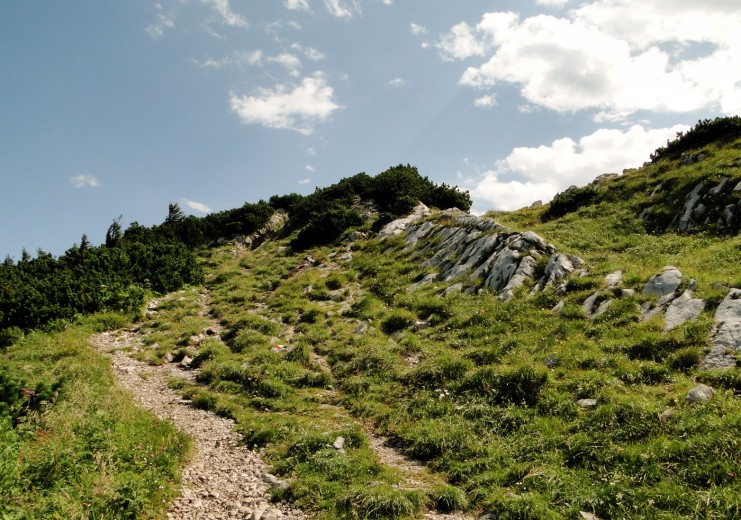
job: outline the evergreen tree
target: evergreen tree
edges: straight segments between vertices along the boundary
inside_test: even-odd
[[[123,236],[123,231],[121,225],[122,214],[119,217],[113,220],[112,224],[108,228],[106,235],[105,243],[106,247],[119,247],[121,243]]]

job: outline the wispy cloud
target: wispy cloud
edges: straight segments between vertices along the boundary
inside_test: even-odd
[[[341,18],[351,18],[356,13],[360,12],[360,6],[358,0],[351,2],[352,6],[347,6],[343,0],[323,0],[327,9],[333,16]]]
[[[202,62],[194,59],[192,60],[198,67],[203,68],[208,68],[219,69],[231,64],[233,60],[228,56],[219,60],[211,58],[208,58]]]
[[[410,26],[410,30],[413,35],[421,35],[427,33],[427,31],[426,27],[419,25],[415,23],[411,23]]]
[[[220,21],[222,23],[228,26],[246,28],[248,25],[247,20],[241,15],[234,12],[231,8],[229,0],[200,0],[205,4],[210,5],[214,14]]]
[[[195,211],[206,214],[212,212],[212,209],[204,203],[193,201],[183,198],[182,201],[185,206]]]
[[[488,108],[493,107],[496,103],[495,97],[492,95],[486,95],[478,98],[474,100],[474,105],[477,107]]]
[[[302,53],[309,59],[313,61],[320,61],[326,58],[326,55],[320,51],[312,47],[308,47],[304,46],[299,43],[294,43],[291,45],[291,49]]]
[[[397,77],[391,80],[387,83],[389,86],[398,87],[402,87],[406,85],[406,81],[402,78]]]
[[[145,28],[146,32],[153,38],[158,38],[162,37],[167,29],[171,29],[175,27],[175,11],[165,11],[162,5],[158,3],[154,5],[158,12],[157,17],[157,22],[151,24]]]
[[[93,187],[99,187],[100,183],[98,179],[94,176],[89,174],[83,174],[75,176],[69,178],[70,183],[76,188]]]
[[[285,0],[284,4],[287,9],[292,10],[298,10],[308,12],[313,12],[307,0]]]
[[[306,170],[313,173],[314,171],[315,173],[316,169],[314,166],[308,164],[305,166],[305,170]]]
[[[300,185],[306,185],[310,183],[312,181],[308,178],[303,179],[296,182]]]
[[[301,67],[301,61],[296,55],[288,53],[284,53],[268,58],[268,61],[274,63],[278,64],[286,68],[292,76],[297,76],[300,74],[299,70]]]
[[[261,89],[257,95],[240,96],[233,93],[229,96],[231,108],[245,124],[260,124],[269,128],[284,129],[290,129],[305,135],[313,133],[315,123],[326,121],[334,111],[342,107],[334,101],[334,90],[327,82],[323,74],[317,73],[312,76],[303,78],[301,84],[293,87],[283,84],[276,85],[273,89]]]

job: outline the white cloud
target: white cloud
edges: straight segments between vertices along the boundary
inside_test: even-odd
[[[492,95],[485,95],[474,100],[474,105],[477,107],[489,108],[495,105],[496,103],[495,97]]]
[[[624,168],[637,166],[646,161],[654,150],[676,136],[677,132],[687,130],[688,126],[680,125],[669,128],[647,130],[638,124],[624,131],[600,129],[576,142],[570,138],[557,139],[547,146],[515,148],[506,158],[498,163],[495,169],[484,173],[482,177],[470,191],[478,207],[490,203],[495,209],[510,210],[528,205],[536,200],[548,201],[557,193],[573,185],[585,185],[602,173],[621,172]],[[503,182],[502,177],[510,179]]]
[[[239,51],[235,52],[235,57],[236,61],[240,64],[253,65],[261,65],[262,61],[263,53],[261,50],[255,50],[253,51]]]
[[[485,172],[483,177],[470,192],[476,208],[485,211],[491,209],[510,211],[528,206],[537,200],[544,202],[549,201],[559,191],[555,184],[547,182],[517,181],[500,181],[500,174],[495,171]]]
[[[410,23],[410,30],[413,35],[420,35],[428,33],[426,27],[414,23]]]
[[[683,0],[596,0],[584,3],[562,16],[537,15],[522,20],[514,13],[502,12],[486,13],[476,26],[463,22],[455,25],[435,43],[444,61],[483,58],[479,64],[469,67],[461,77],[460,83],[475,88],[494,89],[500,82],[517,85],[527,103],[562,112],[597,110],[597,121],[620,120],[642,110],[681,113],[704,109],[732,113],[739,108],[738,93],[741,80],[741,42],[736,23],[741,17],[741,1],[718,0],[699,3]],[[551,6],[560,2],[549,0]]]
[[[248,24],[246,20],[243,16],[232,11],[229,0],[201,0],[202,3],[210,5],[214,13],[223,24],[234,27],[246,28]]]
[[[287,53],[282,53],[282,54],[269,58],[268,61],[271,62],[276,63],[286,68],[292,76],[297,76],[300,74],[299,70],[301,66],[301,62],[299,58],[293,54]]]
[[[535,4],[542,5],[548,7],[555,7],[560,8],[564,6],[570,0],[537,0]]]
[[[291,49],[301,52],[309,59],[313,61],[320,61],[326,58],[326,55],[320,51],[314,48],[304,46],[298,43],[291,44]]]
[[[171,29],[175,27],[174,19],[176,15],[172,12],[165,13],[161,12],[157,14],[158,21],[155,23],[150,25],[145,28],[146,32],[153,38],[158,38],[163,36],[166,29]],[[156,8],[162,12],[162,7],[160,4],[156,4]]]
[[[182,201],[187,207],[195,211],[202,213],[211,213],[212,209],[204,203],[193,201],[183,198]]]
[[[353,1],[350,7],[347,6],[345,1],[341,0],[323,0],[327,9],[333,16],[343,18],[351,18],[355,12],[359,12],[360,10],[358,0]]]
[[[402,78],[394,78],[388,82],[388,85],[394,87],[402,87],[406,85],[406,81]]]
[[[308,178],[303,179],[296,182],[300,185],[306,185],[310,183],[312,181]]]
[[[287,9],[292,10],[299,10],[307,12],[313,12],[307,0],[285,0],[284,4]]]
[[[201,62],[196,60],[192,60],[198,67],[203,68],[210,68],[219,69],[231,64],[232,62],[231,58],[227,56],[219,60],[214,59],[209,57],[205,61]]]
[[[308,164],[305,166],[305,170],[306,170],[313,173],[314,171],[315,173],[316,169],[314,166]]]
[[[100,185],[99,180],[95,176],[87,174],[83,174],[75,176],[69,178],[70,183],[76,188],[91,187],[99,187]]]
[[[280,84],[271,89],[261,89],[258,95],[250,96],[239,96],[233,93],[230,96],[230,107],[240,118],[244,124],[260,124],[269,128],[284,129],[290,129],[306,135],[311,134],[315,123],[326,121],[336,109],[342,108],[333,99],[333,88],[327,84],[326,80],[321,73],[317,73],[312,76],[303,78],[300,85],[291,88],[286,85]]]

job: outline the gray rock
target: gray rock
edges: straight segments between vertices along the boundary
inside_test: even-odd
[[[642,294],[646,296],[654,296],[661,299],[673,295],[680,285],[682,281],[682,274],[680,270],[672,266],[665,266],[661,272],[653,276],[644,287]]]
[[[582,408],[587,409],[595,408],[597,405],[597,399],[587,398],[589,399],[580,399],[576,401],[576,404]]]
[[[683,294],[672,301],[666,311],[665,318],[665,323],[664,330],[668,331],[680,326],[685,323],[694,319],[705,309],[705,301],[701,299],[692,298],[692,293],[688,288]]]
[[[439,273],[432,273],[425,276],[422,280],[411,285],[407,288],[407,292],[412,292],[420,287],[431,283],[435,281],[439,278]]]
[[[445,297],[449,296],[449,295],[458,293],[462,292],[463,287],[463,283],[459,282],[450,286],[443,291],[442,296]]]
[[[677,230],[681,232],[685,232],[693,227],[693,218],[692,220],[694,210],[701,198],[701,194],[704,188],[704,183],[700,182],[687,196],[685,202],[682,212],[679,216],[677,224]]]
[[[686,401],[692,404],[696,404],[708,401],[713,397],[715,393],[714,389],[704,384],[700,384],[693,388],[687,393],[686,397]]]
[[[587,318],[592,318],[595,312],[595,306],[599,297],[601,296],[601,292],[598,291],[589,296],[582,304],[582,310]]]
[[[600,304],[594,313],[592,317],[592,319],[596,318],[600,316],[606,312],[612,304],[614,300],[605,300],[600,303]]]
[[[391,236],[399,235],[406,230],[407,226],[430,214],[429,208],[420,202],[414,209],[410,215],[393,221],[385,225],[378,234],[378,238],[381,239]]]
[[[344,448],[345,442],[345,438],[341,436],[338,436],[335,440],[332,446],[335,450],[341,450]]]
[[[605,277],[605,282],[609,288],[615,288],[620,285],[623,277],[623,271],[616,271],[609,274]]]
[[[354,334],[358,334],[361,335],[367,333],[369,329],[369,325],[368,322],[362,321],[358,322],[358,323],[353,331]]]
[[[191,357],[187,356],[185,356],[180,362],[179,364],[182,368],[187,369],[191,367],[192,361],[193,361]]]
[[[414,329],[417,331],[424,330],[430,328],[431,324],[429,322],[423,321],[416,321],[414,325]]]
[[[711,348],[702,365],[707,368],[728,368],[736,366],[735,353],[741,351],[741,289],[734,288],[730,290],[717,309],[714,318],[716,323],[714,334],[711,341]]]

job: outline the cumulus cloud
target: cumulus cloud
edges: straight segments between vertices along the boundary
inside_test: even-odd
[[[298,10],[308,12],[312,12],[311,8],[307,0],[285,0],[284,4],[287,9],[292,10]]]
[[[575,141],[569,137],[556,140],[547,146],[515,148],[504,160],[499,161],[495,169],[485,172],[470,190],[476,206],[486,208],[490,206],[496,209],[513,210],[530,204],[536,200],[548,201],[557,193],[573,185],[585,185],[602,173],[621,172],[624,168],[637,166],[648,160],[651,153],[669,139],[674,139],[678,131],[686,131],[689,127],[682,125],[654,130],[646,129],[640,125],[635,125],[626,130],[600,129]]]
[[[207,213],[211,213],[212,209],[204,203],[193,201],[183,198],[182,201],[185,206],[195,211],[206,214]]]
[[[389,86],[398,87],[402,87],[406,85],[406,81],[402,78],[395,78],[391,80],[388,83]]]
[[[741,2],[718,0],[700,3],[682,0],[598,0],[584,3],[562,16],[539,15],[521,19],[515,12],[487,12],[475,27],[464,22],[455,25],[437,41],[436,46],[444,60],[481,59],[478,64],[468,67],[459,80],[461,84],[478,89],[493,89],[500,83],[516,84],[527,103],[562,112],[596,110],[598,120],[619,120],[643,110],[680,113],[704,109],[719,109],[728,114],[739,108],[738,91],[741,84],[741,45],[736,22],[741,16]],[[560,4],[555,0],[549,0],[548,5]]]
[[[98,179],[94,176],[89,174],[83,174],[75,176],[69,178],[70,183],[76,188],[93,187],[99,187],[100,183]]]
[[[342,107],[334,101],[334,90],[327,82],[323,74],[317,73],[312,76],[303,78],[300,85],[292,86],[280,84],[271,89],[261,89],[257,95],[240,96],[233,93],[230,96],[230,107],[239,117],[244,124],[260,124],[269,128],[284,129],[290,129],[306,135],[311,134],[316,123],[326,121],[335,110]]]

